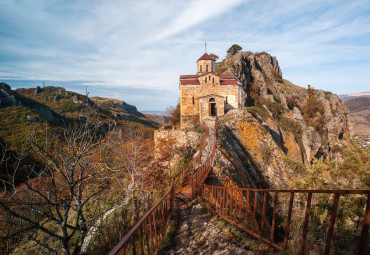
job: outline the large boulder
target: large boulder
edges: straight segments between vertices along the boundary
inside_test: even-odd
[[[315,131],[313,127],[309,127],[303,130],[302,139],[303,145],[306,152],[306,155],[308,162],[311,162],[312,158],[316,155],[319,150],[319,149],[321,146],[321,138],[319,134]]]

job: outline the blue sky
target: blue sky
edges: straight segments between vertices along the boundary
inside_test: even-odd
[[[48,85],[60,86],[82,93],[87,85],[91,96],[99,96],[117,98],[137,106],[140,111],[165,110],[167,106],[176,104],[179,96],[178,81],[180,74],[194,74],[196,70],[195,62],[204,52],[204,41],[207,41],[207,50],[223,58],[228,48],[235,43],[252,52],[265,51],[277,57],[285,79],[304,87],[309,83],[316,88],[340,94],[370,91],[370,1],[310,1],[302,0],[298,1],[186,0],[133,0],[107,1],[93,0],[0,0],[0,81],[5,81],[14,88],[42,85],[42,80]]]

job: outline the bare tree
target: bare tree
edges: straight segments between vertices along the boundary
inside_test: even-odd
[[[1,194],[0,201],[1,219],[3,225],[12,226],[6,234],[0,237],[0,242],[22,235],[53,253],[72,254],[79,253],[88,230],[88,222],[104,212],[97,212],[88,208],[95,198],[109,187],[102,182],[109,180],[103,178],[106,171],[102,162],[104,147],[97,134],[97,129],[86,125],[66,128],[62,142],[41,146],[34,136],[29,140],[29,144],[46,166],[42,169],[29,169],[29,175],[24,184],[17,186],[13,178],[3,179],[4,190]]]
[[[147,139],[142,138],[144,134],[129,126],[123,130],[112,132],[102,141],[106,144],[107,157],[104,165],[108,172],[107,176],[111,181],[111,189],[115,192],[118,190],[123,191],[123,199],[97,218],[95,222],[89,230],[82,246],[81,253],[87,252],[88,247],[93,237],[96,233],[98,229],[103,223],[105,219],[117,209],[123,206],[131,205],[131,211],[133,216],[130,222],[132,224],[136,223],[137,218],[140,213],[137,209],[139,206],[143,212],[151,205],[155,183],[154,175],[159,173],[152,171],[153,147],[152,142]]]
[[[0,195],[0,226],[8,226],[0,231],[0,244],[10,240],[29,240],[55,254],[75,254],[87,252],[89,245],[99,229],[111,213],[121,207],[130,205],[133,217],[129,224],[134,224],[141,212],[147,209],[152,205],[154,191],[162,182],[161,170],[153,171],[153,142],[143,138],[141,134],[132,128],[127,128],[122,132],[112,131],[104,138],[99,137],[97,129],[86,125],[67,128],[63,136],[52,139],[42,145],[38,142],[36,137],[29,138],[28,144],[42,161],[45,167],[41,170],[30,168],[25,183],[17,185],[14,178],[16,171],[9,178],[3,179],[3,191]],[[5,252],[10,252],[12,247],[8,247]]]

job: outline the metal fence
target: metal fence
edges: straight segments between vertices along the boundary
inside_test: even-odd
[[[189,179],[199,167],[202,155],[207,138],[208,140],[209,134],[209,130],[208,126],[203,123],[203,127],[205,128],[205,132],[202,137],[201,140],[200,144],[199,151],[196,157],[195,157],[184,167],[175,175],[173,176],[172,181],[175,185],[175,188],[178,188],[183,185],[185,181]]]
[[[289,252],[287,249],[288,242],[291,241],[289,235],[292,222],[292,218],[293,208],[304,207],[299,211],[303,213],[303,223],[299,232],[298,243],[299,248],[293,253],[305,254],[305,251],[313,196],[321,196],[325,195],[328,203],[327,212],[327,224],[324,224],[327,229],[323,230],[324,236],[319,248],[319,254],[329,254],[332,247],[333,235],[338,209],[340,197],[349,196],[354,198],[359,195],[366,205],[362,220],[361,230],[358,236],[353,238],[358,240],[358,245],[355,244],[357,251],[352,254],[365,255],[368,243],[368,237],[370,218],[370,190],[281,190],[259,189],[228,188],[216,186],[203,185],[199,197],[208,208],[223,219],[256,238],[263,241],[277,250]],[[332,202],[329,204],[330,196],[332,197]],[[297,204],[293,206],[294,201]]]
[[[209,157],[203,165],[199,166],[206,141],[209,136],[209,129],[207,125],[203,124],[203,126],[206,130],[200,142],[200,147],[198,155],[194,158],[172,178],[171,187],[169,191],[144,215],[113,249],[108,255],[121,254],[156,254],[164,237],[173,212],[173,204],[177,188],[182,186],[185,182],[191,178],[193,188],[199,190],[201,183],[196,182],[204,181],[205,177],[204,175],[211,166],[215,153],[215,142],[214,142],[211,155],[212,159],[211,161]]]

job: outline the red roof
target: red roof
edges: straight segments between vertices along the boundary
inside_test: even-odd
[[[187,79],[192,78],[196,78],[199,76],[195,75],[180,75],[180,79]]]
[[[204,55],[200,57],[197,61],[202,60],[214,60],[211,56],[206,53]]]
[[[220,78],[223,79],[234,79],[237,78],[233,75],[220,75]]]
[[[180,80],[180,84],[183,85],[200,85],[199,80],[197,79],[193,80]]]
[[[239,85],[238,81],[235,79],[231,80],[220,80],[220,84],[223,85]]]

